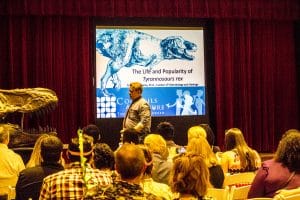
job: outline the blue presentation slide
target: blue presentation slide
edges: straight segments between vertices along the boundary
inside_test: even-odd
[[[125,113],[131,102],[128,93],[128,87],[131,82],[141,82],[144,87],[143,96],[149,103],[151,107],[152,116],[176,116],[205,115],[205,99],[206,89],[205,84],[203,30],[200,28],[190,28],[186,27],[182,28],[140,28],[129,29],[120,27],[116,28],[108,27],[96,27],[96,88],[97,118],[119,118],[124,117]]]

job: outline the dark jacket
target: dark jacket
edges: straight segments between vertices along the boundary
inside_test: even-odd
[[[18,180],[16,186],[16,200],[27,200],[30,198],[33,200],[37,200],[39,199],[40,191],[43,181],[44,177],[62,170],[64,169],[62,165],[58,164],[59,163],[51,164],[47,163],[47,164],[43,163],[41,166],[31,167],[32,168],[27,168],[20,172]]]

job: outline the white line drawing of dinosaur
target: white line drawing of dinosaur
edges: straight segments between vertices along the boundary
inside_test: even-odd
[[[197,51],[197,45],[190,41],[185,40],[182,36],[170,36],[163,39],[160,39],[149,34],[134,30],[110,29],[98,29],[96,33],[96,48],[97,52],[110,59],[106,67],[106,70],[100,81],[100,87],[105,95],[109,95],[106,89],[107,83],[110,79],[112,81],[114,88],[120,88],[121,82],[117,74],[120,69],[124,67],[142,66],[151,68],[163,60],[177,59],[190,61],[194,59],[194,56],[190,53]]]

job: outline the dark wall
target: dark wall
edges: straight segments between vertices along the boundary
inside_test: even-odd
[[[297,78],[298,84],[297,83],[298,88],[298,99],[300,99],[300,20],[299,20],[295,22],[295,45],[296,51],[295,49],[296,57],[295,55],[296,59]],[[299,108],[299,114],[300,112],[300,106]]]
[[[208,123],[207,119],[203,117],[199,116],[183,116],[179,117],[152,117],[152,123],[151,132],[155,132],[157,124],[163,121],[167,121],[173,124],[175,128],[175,142],[178,144],[182,145],[186,145],[187,141],[187,131],[189,127],[203,123]],[[98,119],[96,123],[100,129],[101,131],[101,137],[102,142],[108,143],[113,149],[117,149],[120,137],[120,131],[122,128],[122,123],[123,119],[119,118],[120,119]]]

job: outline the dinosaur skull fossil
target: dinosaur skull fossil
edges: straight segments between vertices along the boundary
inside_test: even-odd
[[[0,118],[5,118],[7,114],[19,112],[20,113],[31,113],[40,114],[45,113],[52,110],[57,106],[58,100],[55,92],[49,89],[45,88],[27,88],[23,89],[18,89],[6,90],[0,89]]]

